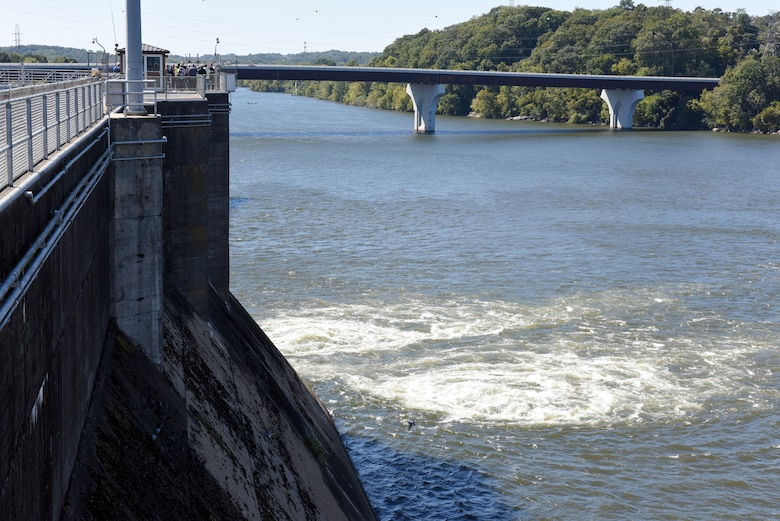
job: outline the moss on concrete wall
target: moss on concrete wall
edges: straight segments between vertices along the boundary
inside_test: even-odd
[[[376,519],[328,413],[232,295],[211,294],[212,320],[206,322],[173,287],[165,288],[165,357],[162,372],[153,365],[116,330],[111,333],[65,508],[62,519],[172,520],[223,519],[313,520],[367,520]]]

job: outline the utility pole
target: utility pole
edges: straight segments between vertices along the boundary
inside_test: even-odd
[[[137,115],[145,114],[145,109],[143,105],[143,64],[141,30],[141,9],[140,0],[126,0],[127,47],[126,52],[126,74],[128,97],[125,113]]]
[[[777,22],[773,21],[771,25],[768,28],[767,39],[764,52],[764,57],[774,57],[776,50],[776,30]]]

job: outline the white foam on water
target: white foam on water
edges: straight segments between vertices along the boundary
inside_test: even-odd
[[[339,381],[349,388],[338,401],[366,395],[402,409],[432,415],[443,421],[493,422],[532,425],[594,424],[667,420],[697,413],[714,397],[739,393],[746,375],[753,371],[748,353],[755,349],[751,342],[709,333],[707,328],[676,331],[655,316],[675,317],[685,309],[668,309],[680,304],[671,297],[607,293],[532,306],[503,302],[456,300],[434,302],[420,297],[389,305],[380,302],[338,306],[318,305],[261,319],[262,327],[308,381],[315,383]]]

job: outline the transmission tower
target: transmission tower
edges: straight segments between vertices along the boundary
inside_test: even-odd
[[[765,47],[764,56],[769,57],[774,57],[776,52],[776,30],[777,22],[774,22],[768,29],[767,41]]]
[[[16,49],[17,53],[20,53],[21,41],[19,24],[15,25],[14,40],[14,45]]]

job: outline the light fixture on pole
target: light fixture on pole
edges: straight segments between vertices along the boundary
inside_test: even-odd
[[[108,71],[108,57],[105,50],[104,46],[99,42],[97,37],[94,37],[92,41],[93,44],[96,44],[101,47],[101,48],[103,52],[105,72],[107,73]]]
[[[214,51],[214,58],[215,62],[219,62],[217,52],[217,46],[220,42],[219,38],[217,36]]]

